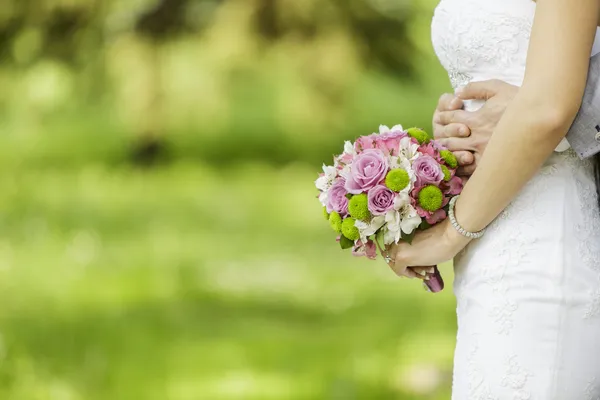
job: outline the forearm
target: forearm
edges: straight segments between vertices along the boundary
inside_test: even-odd
[[[456,217],[463,227],[470,231],[479,231],[491,223],[536,173],[544,162],[548,158],[567,131],[576,114],[576,107],[558,109],[539,101],[535,102],[533,92],[522,90],[508,107],[488,145],[477,169],[465,187],[456,207]]]

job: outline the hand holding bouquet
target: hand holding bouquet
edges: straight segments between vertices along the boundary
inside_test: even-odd
[[[334,157],[334,166],[323,166],[323,172],[314,183],[320,192],[319,200],[323,206],[325,215],[334,231],[338,233],[340,246],[344,249],[351,248],[354,255],[377,259],[377,249],[384,256],[389,247],[402,241],[410,242],[418,229],[425,229],[447,218],[447,207],[451,198],[462,191],[462,181],[456,176],[457,160],[453,154],[428,136],[422,129],[414,128],[405,130],[399,125],[390,128],[381,125],[379,134],[359,137],[354,143],[345,142],[343,154]],[[436,266],[435,273],[424,282],[431,291],[438,292],[443,289],[443,281]]]

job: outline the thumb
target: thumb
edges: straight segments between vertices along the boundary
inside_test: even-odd
[[[472,82],[463,87],[459,88],[455,91],[456,96],[463,100],[477,99],[482,100],[488,100],[498,94],[505,83],[499,80],[486,80],[488,81]]]

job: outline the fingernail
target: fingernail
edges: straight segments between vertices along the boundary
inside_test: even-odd
[[[430,276],[426,276],[424,279],[424,280],[429,281],[430,280]]]
[[[428,269],[427,272],[432,273],[436,272],[435,271],[435,269],[436,268],[432,267]]]
[[[460,128],[459,129],[459,133],[463,135],[467,135],[467,133],[468,133],[466,128],[462,127]]]
[[[422,276],[426,276],[427,274],[428,273],[424,270],[419,270],[421,271],[416,272]]]

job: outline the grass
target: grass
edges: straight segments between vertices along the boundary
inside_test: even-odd
[[[415,281],[399,281],[380,263],[350,257],[338,249],[314,197],[312,183],[316,170],[300,165],[277,169],[250,163],[225,172],[197,164],[180,163],[162,169],[142,171],[121,166],[116,168],[89,165],[78,168],[25,168],[0,174],[0,203],[4,216],[0,231],[0,398],[14,400],[61,399],[69,400],[314,399],[448,399],[455,328],[451,290],[437,296],[426,294]]]

